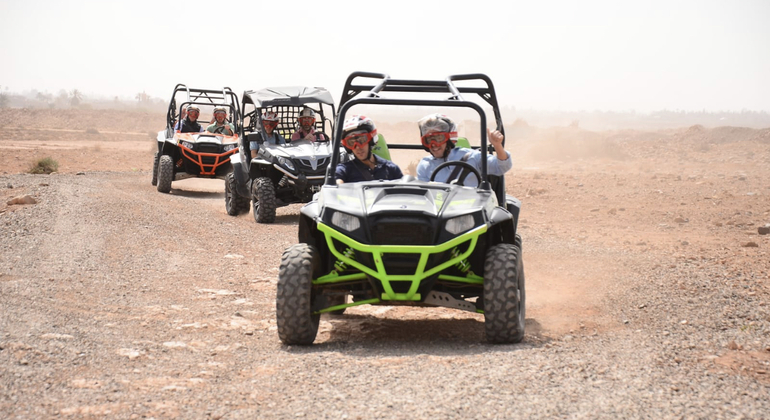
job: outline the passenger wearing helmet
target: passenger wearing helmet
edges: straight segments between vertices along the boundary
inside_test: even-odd
[[[197,122],[197,120],[200,114],[200,110],[197,106],[190,104],[187,108],[187,113],[186,117],[182,120],[180,128],[180,133],[186,133],[190,132],[197,133],[204,131],[203,127]]]
[[[315,112],[306,106],[300,113],[299,117],[296,119],[299,127],[296,132],[292,133],[291,141],[294,141],[303,139],[308,140],[313,142],[318,141],[328,141],[328,137],[324,133],[315,131]]]
[[[344,121],[342,145],[354,154],[355,159],[337,165],[335,172],[336,182],[340,184],[348,182],[355,182],[377,180],[393,180],[402,178],[403,174],[397,165],[372,153],[372,147],[377,143],[377,131],[373,122],[369,117],[355,115]]]
[[[457,128],[454,122],[446,115],[438,114],[432,114],[425,117],[418,122],[423,148],[431,154],[421,160],[417,166],[417,178],[421,181],[428,181],[435,168],[446,161],[465,161],[480,171],[481,167],[481,159],[487,158],[487,171],[489,175],[501,176],[513,167],[510,155],[503,147],[504,136],[499,130],[491,131],[487,129],[488,140],[495,150],[495,155],[487,155],[485,151],[456,147],[457,135]],[[455,166],[451,166],[440,170],[433,181],[446,183],[456,178]],[[479,184],[475,176],[469,175],[462,183],[466,186],[475,187]]]
[[[285,140],[278,131],[274,131],[280,120],[279,116],[276,112],[268,111],[263,113],[261,119],[261,129],[255,141],[250,141],[251,158],[255,158],[259,149],[259,145],[265,142],[276,145],[282,145],[286,144]]]
[[[235,133],[233,124],[225,121],[227,116],[227,111],[225,107],[219,106],[214,108],[214,117],[215,121],[206,128],[206,131],[216,134],[222,134],[228,136],[233,136]]]

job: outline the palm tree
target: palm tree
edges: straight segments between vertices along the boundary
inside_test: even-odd
[[[150,101],[150,96],[145,93],[147,92],[144,91],[140,93],[138,93],[136,94],[135,99],[141,103],[145,103]]]
[[[82,93],[79,90],[75,89],[70,92],[70,97],[69,101],[71,106],[73,107],[77,107],[80,103],[82,101],[83,97]]]

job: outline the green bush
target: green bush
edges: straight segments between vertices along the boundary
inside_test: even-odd
[[[31,167],[28,172],[32,174],[49,174],[58,171],[58,162],[50,157],[46,157],[39,160],[35,163]]]

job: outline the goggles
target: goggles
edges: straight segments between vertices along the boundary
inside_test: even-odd
[[[263,125],[266,127],[270,127],[275,128],[278,124],[278,122],[276,121],[263,121]]]
[[[200,112],[200,111],[196,109],[192,109],[187,111],[188,114],[199,114]]]
[[[353,150],[362,147],[368,143],[373,139],[376,134],[376,131],[372,132],[373,133],[363,132],[355,133],[343,138],[342,143],[347,149]]]
[[[226,112],[221,110],[216,110],[218,111],[214,111],[214,115],[220,114],[225,115],[226,115]]]
[[[427,148],[436,147],[440,146],[445,143],[453,137],[457,137],[457,132],[433,132],[425,135],[421,137],[422,144]]]
[[[299,117],[299,123],[302,125],[311,125],[315,123],[315,118],[313,117]]]

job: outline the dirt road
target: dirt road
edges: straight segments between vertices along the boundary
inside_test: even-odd
[[[355,307],[342,316],[324,316],[315,346],[282,347],[275,331],[275,286],[281,251],[296,241],[298,205],[279,209],[276,224],[257,225],[250,214],[234,218],[225,213],[221,180],[175,182],[171,194],[159,194],[150,184],[151,144],[130,146],[136,138],[103,122],[98,132],[114,131],[116,145],[99,151],[124,150],[110,173],[90,166],[85,133],[54,150],[69,169],[53,175],[2,174],[0,180],[0,418],[502,418],[766,418],[770,412],[770,236],[758,233],[770,220],[770,137],[767,131],[694,128],[652,133],[539,132],[518,145],[514,169],[508,176],[509,191],[524,201],[521,225],[527,281],[527,329],[523,344],[497,346],[484,343],[483,316],[445,309]],[[0,142],[6,169],[32,140],[47,142],[44,133],[32,139],[9,138]],[[37,204],[8,205],[9,199],[30,194]]]

